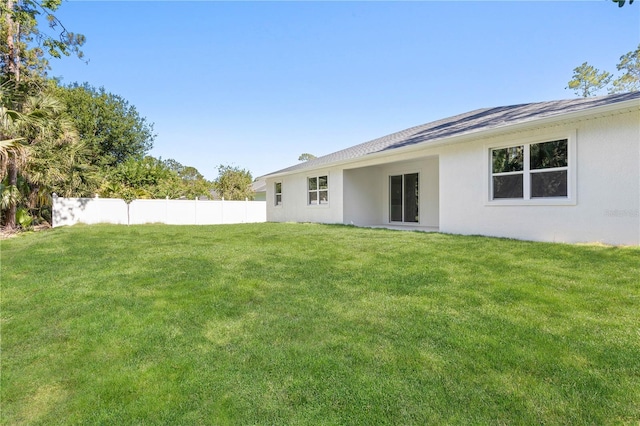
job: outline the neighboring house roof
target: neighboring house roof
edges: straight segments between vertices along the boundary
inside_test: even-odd
[[[553,101],[480,109],[414,127],[298,164],[266,175],[267,176],[326,166],[341,162],[360,158],[370,154],[383,152],[414,145],[434,142],[454,137],[523,124],[545,119],[612,105],[627,101],[640,100],[640,92],[632,92],[598,97]]]
[[[257,193],[260,192],[266,192],[266,181],[261,179],[258,179],[251,184],[252,191]]]

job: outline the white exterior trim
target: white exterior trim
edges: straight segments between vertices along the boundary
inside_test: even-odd
[[[311,208],[330,208],[331,199],[331,195],[330,191],[331,187],[331,179],[329,173],[318,172],[314,174],[308,174],[306,178],[307,183],[306,190],[306,194],[307,206]],[[309,203],[309,195],[312,191],[316,192],[318,196],[317,204],[313,204]],[[310,190],[308,186],[309,180],[314,178],[318,179],[317,180],[317,190]],[[320,185],[319,178],[326,176],[327,180],[327,189],[325,190],[320,189]],[[320,203],[320,199],[319,194],[325,191],[327,192],[327,203]]]

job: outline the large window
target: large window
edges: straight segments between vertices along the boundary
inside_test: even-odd
[[[418,172],[409,174],[390,176],[389,180],[390,196],[390,205],[389,218],[391,222],[419,222],[419,183]]]
[[[567,198],[569,185],[568,179],[569,163],[569,144],[566,138],[552,141],[537,143],[532,143],[491,150],[491,199],[495,200],[508,199],[518,199],[529,200],[543,198]]]
[[[325,175],[323,176],[312,177],[308,178],[308,205],[328,204],[328,176]]]
[[[276,206],[278,206],[282,205],[282,183],[280,182],[276,182],[275,185],[274,194],[275,192],[275,198],[274,202]]]

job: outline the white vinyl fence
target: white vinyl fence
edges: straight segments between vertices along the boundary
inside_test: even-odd
[[[132,224],[159,223],[181,225],[201,225],[251,223],[266,222],[266,201],[228,201],[176,200],[163,199],[143,200],[135,200],[128,204],[121,199],[85,198],[62,198],[54,195],[52,213],[53,227],[72,225],[78,223],[90,224],[103,223],[134,225]]]

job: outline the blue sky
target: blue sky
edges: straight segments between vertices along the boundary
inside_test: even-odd
[[[71,57],[51,61],[51,76],[61,77],[63,83],[86,82],[124,97],[153,124],[157,135],[151,155],[194,166],[209,179],[215,179],[220,163],[247,169],[256,177],[297,163],[298,155],[307,152],[319,156],[403,129],[478,108],[576,97],[572,91],[565,89],[575,67],[586,61],[598,68],[614,72],[620,56],[636,48],[640,42],[640,3],[619,8],[609,0],[580,1],[366,2],[327,2],[111,1],[65,1],[56,14],[70,31],[82,33],[88,38],[84,50],[88,64]]]

